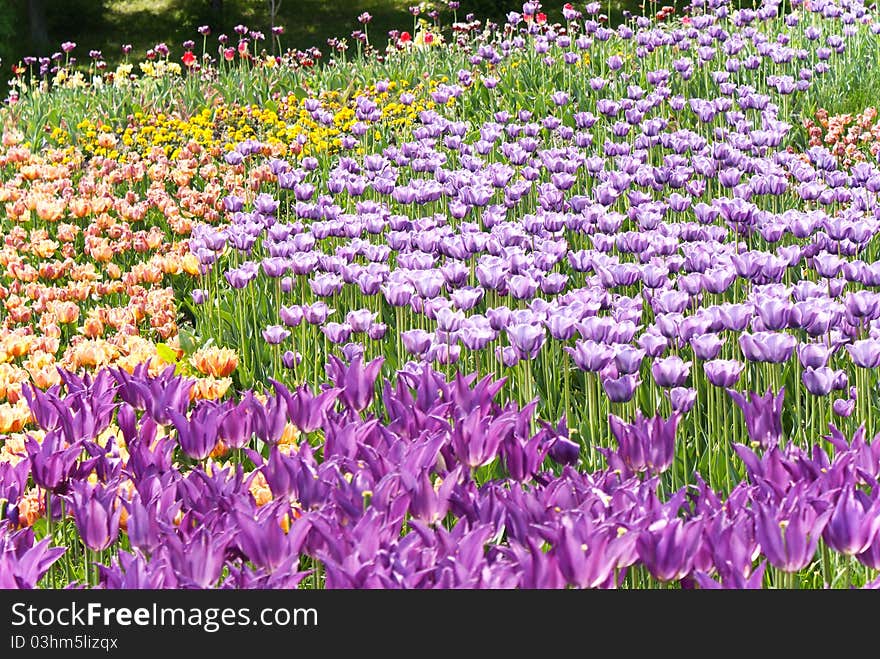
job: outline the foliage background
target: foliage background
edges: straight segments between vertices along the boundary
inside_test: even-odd
[[[193,38],[198,25],[209,24],[215,32],[230,32],[236,24],[243,23],[268,34],[270,26],[270,0],[4,0],[0,5],[0,55],[4,60],[3,68],[7,69],[12,61],[26,55],[47,55],[63,41],[71,40],[80,45],[80,54],[99,48],[110,62],[119,57],[119,49],[123,43],[131,43],[137,55],[159,41],[176,47],[185,39]],[[406,8],[419,2],[415,0],[277,0],[277,24],[284,26],[286,34],[282,44],[298,48],[325,45],[327,37],[348,35],[359,26],[357,16],[365,10],[375,17],[369,27],[374,37],[384,37],[389,29],[409,29],[413,22]],[[478,18],[504,19],[506,12],[519,6],[517,0],[462,0],[458,14],[460,18],[470,11]],[[545,10],[550,15],[558,14],[563,3],[549,2]],[[42,26],[32,20],[35,12],[42,16]],[[451,13],[446,10],[444,18],[451,19]]]

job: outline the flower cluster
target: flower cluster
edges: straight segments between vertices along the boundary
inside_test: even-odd
[[[832,427],[830,454],[820,447],[809,453],[791,444],[756,453],[742,444],[734,447],[746,465],[749,479],[736,485],[725,501],[702,482],[662,498],[657,488],[675,450],[677,417],[610,421],[618,447],[604,448],[612,468],[592,472],[580,470],[579,446],[568,438],[564,421],[535,430],[534,405],[499,404],[500,381],[459,375],[451,382],[429,367],[383,383],[381,401],[372,400],[379,362],[328,364],[333,383],[316,394],[307,386],[291,390],[275,382],[273,394],[191,405],[188,392],[193,383],[166,370],[154,377],[144,371],[105,370],[84,380],[64,372],[64,389],[26,392],[40,428],[0,465],[0,492],[8,507],[0,529],[3,587],[19,588],[59,578],[51,564],[63,558],[66,574],[80,574],[77,582],[113,588],[286,588],[304,584],[330,588],[531,588],[644,586],[657,581],[705,588],[789,586],[797,579],[831,585],[838,576],[831,566],[856,561],[870,570],[880,568],[880,441],[866,442],[861,430],[850,441]],[[30,527],[40,517],[65,538],[74,526],[81,544],[82,561],[36,537]],[[379,418],[368,411],[379,401],[385,413]],[[821,575],[812,569],[822,544]]]
[[[849,165],[865,161],[869,156],[876,160],[880,150],[880,126],[877,122],[877,109],[869,106],[858,115],[846,114],[830,116],[827,111],[820,109],[816,114],[816,120],[808,119],[803,122],[809,136],[809,145],[814,146],[824,146],[830,150],[842,164]]]
[[[564,25],[552,23],[539,2],[526,2],[500,26],[466,17],[445,36],[433,7],[415,6],[413,33],[393,33],[382,53],[369,44],[370,14],[361,14],[354,57],[339,39],[325,67],[308,67],[299,56],[260,53],[261,34],[239,25],[233,38],[219,35],[217,57],[186,44],[181,66],[164,43],[151,50],[140,76],[77,71],[69,60],[74,43],[12,104],[0,152],[3,243],[0,247],[0,560],[2,585],[138,587],[640,587],[855,587],[880,585],[880,441],[876,440],[880,357],[880,183],[874,110],[807,123],[808,145],[795,125],[821,105],[821,94],[880,45],[880,14],[859,0],[738,6],[713,0],[693,4],[681,19],[669,8],[610,27],[599,3],[563,6]],[[51,99],[70,100],[67,120],[43,123],[38,109]]]

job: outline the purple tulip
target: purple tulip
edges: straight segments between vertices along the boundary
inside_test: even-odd
[[[880,367],[880,342],[873,339],[864,339],[845,346],[849,354],[851,359],[856,366],[869,369]]]
[[[696,401],[697,393],[696,389],[681,387],[676,387],[667,392],[671,403],[672,409],[685,414],[692,409]]]
[[[690,343],[694,351],[695,356],[699,359],[706,360],[711,360],[715,359],[723,346],[724,340],[714,334],[705,334],[691,338]]]
[[[600,371],[613,359],[614,355],[613,351],[606,346],[588,339],[575,341],[575,348],[566,346],[565,349],[572,357],[578,368],[585,371],[594,372]]]
[[[26,447],[31,467],[31,474],[36,485],[47,491],[58,493],[63,493],[68,487],[70,478],[82,450],[81,444],[67,445],[60,431],[50,431],[40,444],[29,435],[26,441]]]
[[[538,284],[535,280],[528,276],[520,275],[513,275],[508,282],[509,289],[512,296],[516,299],[523,300],[527,300],[532,298],[537,290]]]
[[[251,395],[247,400],[248,412],[250,414],[253,433],[263,442],[270,445],[276,444],[282,438],[288,419],[290,393],[285,386],[270,378],[271,382],[276,393],[266,397],[265,402],[261,402]]]
[[[646,332],[640,335],[637,340],[638,345],[643,349],[648,356],[655,358],[661,356],[668,346],[669,341],[666,337]]]
[[[766,449],[777,446],[782,436],[782,408],[785,391],[784,386],[775,397],[769,389],[763,396],[759,396],[753,392],[749,392],[748,401],[742,394],[730,389],[726,391],[743,412],[751,441]]]
[[[820,343],[804,343],[797,346],[797,352],[800,363],[805,368],[817,369],[826,366],[828,360],[830,356],[830,351],[826,346]]]
[[[166,534],[164,547],[170,563],[183,585],[203,589],[216,586],[220,578],[224,565],[224,556],[231,539],[229,532],[214,532],[204,526],[199,526],[187,539],[171,534]]]
[[[562,416],[555,428],[543,420],[540,422],[548,437],[548,454],[551,459],[560,464],[576,464],[580,456],[580,445],[569,438],[569,432],[566,417]]]
[[[30,476],[31,468],[28,460],[22,460],[15,464],[7,461],[0,462],[0,502],[10,502],[14,505],[25,491]]]
[[[504,466],[509,476],[514,480],[520,482],[527,482],[533,479],[548,452],[549,447],[545,441],[544,433],[540,432],[530,437],[526,427],[525,429],[518,429],[511,434],[507,435],[501,445],[501,455]],[[531,418],[533,410],[527,408],[523,409],[522,418],[527,422]]]
[[[827,396],[831,391],[833,387],[835,373],[829,367],[824,366],[816,368],[806,368],[802,374],[802,381],[806,389],[812,394],[816,396]]]
[[[276,389],[279,395],[283,397],[287,404],[287,413],[290,420],[299,430],[305,433],[311,433],[321,428],[326,414],[337,398],[341,390],[337,388],[327,388],[315,397],[307,385],[303,385],[291,392],[281,385],[277,385]]]
[[[174,410],[169,411],[172,422],[177,430],[179,444],[186,455],[196,460],[205,460],[217,445],[219,428],[216,418],[217,405],[209,401],[201,401],[188,418]]]
[[[236,510],[234,517],[239,532],[234,541],[249,561],[261,569],[271,572],[282,569],[288,571],[296,567],[299,561],[299,554],[305,539],[301,530],[308,529],[308,522],[294,522],[289,533],[282,528],[281,520],[289,509],[288,505],[267,505],[258,510],[255,517]]]
[[[704,371],[708,380],[713,386],[729,388],[737,383],[744,368],[744,364],[735,360],[725,360],[718,359],[707,362],[703,365]]]
[[[832,405],[832,409],[835,415],[846,418],[850,416],[855,410],[855,399],[847,399],[839,398],[834,400]]]
[[[873,499],[851,483],[844,486],[837,496],[837,500],[823,533],[823,537],[828,545],[836,551],[850,556],[864,552],[870,547],[880,528],[880,498],[875,491]]]
[[[122,508],[118,501],[117,488],[115,482],[107,485],[93,485],[85,481],[77,481],[73,484],[70,497],[73,514],[77,529],[85,545],[93,551],[103,551],[116,541],[119,533],[119,524]]]
[[[22,395],[27,402],[32,415],[38,426],[42,429],[47,431],[55,429],[59,427],[59,410],[57,405],[58,399],[58,387],[52,387],[44,393],[44,392],[32,385],[24,385],[21,390]]]
[[[672,464],[674,456],[676,430],[681,415],[677,411],[668,419],[658,416],[646,419],[639,410],[633,423],[627,424],[614,415],[609,415],[609,424],[618,446],[617,455],[628,468],[635,472],[647,471],[653,474],[658,474],[667,470]]]
[[[131,553],[121,550],[114,559],[111,566],[98,565],[100,583],[103,588],[123,590],[128,589],[157,589],[178,587],[177,581],[166,561],[161,558],[156,560],[149,561],[139,552]]]
[[[769,298],[756,305],[756,311],[766,330],[775,331],[784,329],[788,326],[791,307],[791,303],[786,301],[775,298]]]
[[[119,385],[118,393],[121,398],[135,409],[145,409],[148,415],[158,424],[165,425],[172,423],[168,412],[173,411],[184,413],[189,405],[190,391],[195,384],[193,380],[175,375],[176,366],[170,365],[157,376],[150,376],[146,366],[136,367],[133,373],[129,374],[122,369],[111,369],[110,371]]]
[[[122,500],[123,504],[128,512],[126,530],[130,545],[148,554],[152,554],[160,546],[162,539],[162,525],[170,525],[181,508],[182,502],[176,499],[176,490],[169,486],[172,478],[166,478],[163,490],[163,484],[159,479],[154,477],[152,481],[145,481],[140,489],[146,491],[148,487],[147,482],[154,483],[157,490],[145,504],[140,492],[136,492],[130,501]]]
[[[414,476],[405,471],[402,475],[403,484],[409,495],[409,512],[414,518],[422,521],[429,525],[437,524],[445,518],[449,509],[451,493],[460,480],[460,468],[456,468],[443,478],[436,478],[433,483],[427,471],[423,471],[419,476]]]
[[[322,325],[333,311],[322,301],[317,301],[310,305],[303,305],[302,309],[304,319],[309,323],[313,325]]]
[[[614,358],[614,362],[620,374],[638,373],[645,355],[645,350],[628,345],[624,345],[619,347],[615,352]]]
[[[10,534],[3,529],[4,533],[0,538],[0,589],[34,589],[53,564],[68,550],[64,547],[50,547],[51,539],[45,538],[34,545],[33,530],[29,529]]]
[[[361,358],[357,357],[347,366],[338,358],[331,355],[327,367],[328,376],[340,390],[340,397],[350,409],[358,413],[363,412],[369,405],[373,398],[375,382],[384,359],[380,356],[364,366]]]
[[[689,376],[690,370],[691,362],[685,362],[679,357],[674,355],[666,358],[655,360],[651,367],[652,374],[656,383],[661,387],[668,388],[679,387],[683,385]]]
[[[302,354],[297,351],[287,350],[282,355],[282,365],[288,369],[294,369],[298,365],[302,363]]]
[[[612,403],[624,403],[630,401],[641,382],[637,374],[630,374],[621,376],[617,378],[603,378],[602,385],[606,394]]]
[[[372,323],[367,330],[367,334],[371,340],[376,341],[380,341],[385,337],[388,328],[386,324],[382,323]]]
[[[558,589],[565,587],[565,580],[559,570],[558,563],[555,557],[549,553],[544,552],[537,542],[532,538],[526,538],[524,542],[512,541],[510,547],[521,572],[521,576],[518,586],[527,589]]]
[[[725,570],[722,574],[722,580],[720,584],[704,572],[697,572],[694,576],[701,589],[727,589],[742,590],[747,589],[758,590],[763,589],[763,579],[767,564],[766,562],[762,562],[759,566],[752,571],[750,575],[745,576],[738,572],[733,570]]]
[[[266,327],[262,332],[263,337],[266,342],[271,345],[278,345],[290,336],[290,332],[282,325],[271,325]]]
[[[268,276],[274,278],[282,277],[289,269],[290,265],[287,259],[280,257],[270,257],[263,260],[261,264],[264,273]]]
[[[351,310],[346,316],[346,323],[351,327],[351,331],[357,333],[366,332],[373,323],[376,317],[376,313],[368,309]]]
[[[754,334],[742,333],[739,338],[739,343],[745,357],[751,361],[756,361],[774,363],[782,363],[789,360],[798,342],[795,336],[786,333],[768,332],[758,332]]]
[[[804,496],[803,487],[794,487],[779,504],[755,502],[755,537],[763,553],[774,567],[786,572],[797,572],[805,568],[813,559],[819,540],[832,512],[830,508],[823,510]]]
[[[422,355],[427,351],[431,344],[431,336],[427,331],[420,329],[411,329],[400,333],[404,348],[412,355]]]
[[[286,455],[279,450],[277,446],[272,446],[269,458],[263,466],[263,473],[274,497],[282,499],[292,498],[299,501],[302,506],[308,510],[317,502],[326,499],[329,488],[328,484],[320,478],[316,470],[317,466],[308,448]]]
[[[654,577],[661,581],[666,582],[681,579],[691,572],[695,555],[699,549],[702,538],[703,521],[697,520],[686,521],[676,518],[658,520],[639,533],[636,544],[639,557]]]
[[[289,327],[296,327],[303,321],[303,309],[298,305],[286,306],[282,305],[279,312],[280,318],[284,324]]]
[[[492,462],[497,456],[499,448],[509,433],[513,432],[516,419],[511,413],[502,414],[494,418],[486,416],[480,409],[475,409],[457,423],[453,429],[451,442],[452,448],[457,458],[470,469],[474,469]]]
[[[342,323],[330,322],[321,327],[322,332],[330,342],[338,345],[347,342],[352,333],[352,327],[346,323]]]
[[[250,398],[246,396],[237,405],[231,401],[227,404],[225,413],[219,421],[217,431],[217,438],[221,440],[229,447],[235,449],[240,449],[248,445],[253,435],[253,416]],[[179,418],[180,426],[188,428],[188,424]]]
[[[621,543],[617,541],[611,529],[595,528],[587,517],[564,516],[561,521],[551,552],[556,559],[561,573],[567,582],[579,588],[613,587],[613,573],[618,561]]]
[[[524,323],[508,327],[506,331],[512,347],[516,349],[519,355],[520,359],[534,359],[537,355],[546,340],[545,328],[538,326]]]

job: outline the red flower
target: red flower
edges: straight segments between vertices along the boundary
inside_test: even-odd
[[[401,43],[409,43],[412,39],[412,38],[409,32],[405,31],[403,31],[400,35],[399,39]]]
[[[424,40],[426,45],[429,45],[433,43],[434,39],[434,35],[431,33],[427,33],[425,36]]]
[[[547,19],[547,17],[545,13],[541,12],[536,15],[536,22],[540,25],[546,23]]]
[[[190,51],[186,51],[182,57],[182,61],[186,67],[191,67],[195,63],[196,59],[195,55]]]

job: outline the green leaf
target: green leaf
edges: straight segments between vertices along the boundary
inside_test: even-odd
[[[189,330],[187,328],[181,327],[178,332],[179,342],[181,348],[187,356],[192,355],[198,348],[198,347],[195,335]]]
[[[157,353],[160,358],[166,362],[174,364],[178,364],[177,352],[170,346],[164,343],[158,343],[156,346]]]
[[[47,521],[45,517],[40,517],[42,518],[37,519],[32,526],[36,539],[42,539],[48,535],[48,526]],[[53,506],[58,506],[57,502],[53,502]]]
[[[56,107],[49,111],[46,121],[46,123],[52,126],[59,126],[61,118],[59,108]]]

